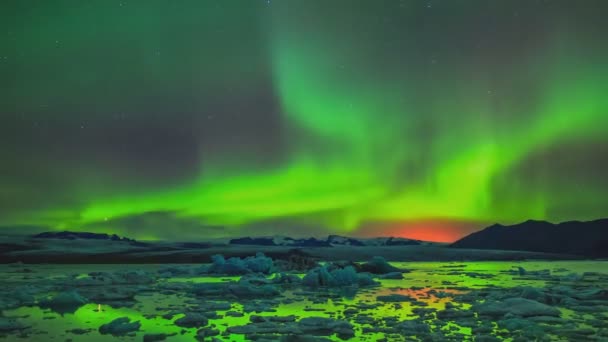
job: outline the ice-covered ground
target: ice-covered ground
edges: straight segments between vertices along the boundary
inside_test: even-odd
[[[268,265],[268,259],[253,259],[232,262],[217,260],[214,265],[36,265],[14,264],[0,266],[0,338],[11,341],[191,341],[195,340],[218,341],[315,341],[338,340],[356,341],[463,340],[487,341],[504,340],[524,341],[539,340],[601,341],[608,339],[608,261],[428,262],[391,263],[398,271],[385,265],[352,263],[329,264],[306,271],[277,272],[276,265]]]

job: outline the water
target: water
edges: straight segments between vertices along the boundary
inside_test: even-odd
[[[198,328],[183,328],[174,324],[187,311],[194,311],[210,303],[230,303],[230,310],[215,310],[217,318],[209,318],[209,325],[220,331],[219,339],[230,341],[246,341],[246,335],[226,332],[227,328],[249,324],[251,314],[266,316],[282,316],[295,315],[298,320],[305,317],[328,317],[348,320],[354,327],[355,336],[349,341],[375,341],[382,338],[390,340],[405,340],[404,334],[396,335],[388,329],[396,322],[414,320],[429,327],[432,333],[459,340],[468,340],[483,319],[476,314],[470,319],[438,319],[435,314],[423,317],[416,313],[416,308],[434,309],[440,312],[454,305],[460,312],[472,308],[471,300],[460,296],[489,290],[493,296],[521,286],[529,286],[553,293],[562,287],[580,292],[608,288],[608,261],[524,261],[520,262],[436,262],[392,263],[412,271],[399,280],[380,280],[381,286],[355,289],[310,290],[296,286],[282,289],[280,295],[262,300],[268,311],[246,313],[245,306],[258,303],[257,299],[242,299],[212,296],[196,296],[185,290],[193,284],[234,282],[240,277],[185,275],[155,279],[154,283],[143,285],[125,285],[137,291],[133,301],[108,304],[94,301],[77,308],[75,312],[60,314],[50,309],[37,306],[41,299],[69,287],[71,279],[81,279],[91,272],[125,270],[142,270],[153,275],[167,265],[40,265],[0,265],[3,304],[2,316],[15,318],[29,329],[0,332],[4,339],[10,341],[142,341],[144,334],[168,334],[167,341],[194,341]],[[601,340],[606,329],[598,321],[608,321],[608,297],[574,303],[555,304],[551,306],[560,310],[562,322],[547,324],[535,322],[534,328],[543,329],[548,339],[557,340],[564,338],[566,328],[577,331],[591,330],[582,335],[571,335],[592,340]],[[98,327],[120,317],[127,317],[142,324],[138,332],[118,337],[99,334]],[[492,331],[485,333],[501,340],[510,340],[524,333],[512,327],[507,329],[498,325],[505,320],[491,319]],[[30,305],[8,308],[6,303],[19,288],[33,294],[36,301]],[[410,297],[411,301],[395,303],[378,301],[377,296],[400,294]],[[243,313],[242,318],[226,315],[227,311]],[[518,267],[522,267],[527,271],[521,276]],[[338,336],[331,334],[330,339],[340,341]],[[192,269],[200,265],[183,265]],[[351,314],[343,314],[350,307]]]

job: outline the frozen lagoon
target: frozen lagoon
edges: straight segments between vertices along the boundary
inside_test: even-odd
[[[407,271],[401,279],[384,279],[374,276],[379,285],[369,286],[308,287],[296,282],[278,282],[271,276],[243,276],[230,276],[201,274],[199,264],[164,265],[36,265],[12,264],[0,266],[1,278],[0,303],[2,307],[0,335],[10,341],[151,341],[155,340],[178,341],[324,341],[439,341],[443,340],[506,341],[550,340],[603,341],[608,339],[608,261],[505,261],[501,262],[397,262],[391,264]],[[301,279],[303,273],[291,273]],[[237,287],[245,280],[247,286]]]

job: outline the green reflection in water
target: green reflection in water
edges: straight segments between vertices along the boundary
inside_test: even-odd
[[[337,297],[318,289],[313,296],[300,294],[291,290],[282,292],[281,303],[274,307],[274,312],[253,313],[264,316],[281,316],[294,315],[299,318],[316,316],[342,318],[345,309],[364,303],[371,304],[369,308],[358,309],[358,315],[367,315],[379,322],[388,317],[394,317],[399,321],[417,318],[413,311],[417,304],[408,302],[398,303],[377,303],[376,296],[394,294],[406,295],[426,304],[425,308],[443,310],[448,302],[468,310],[469,304],[455,302],[451,295],[467,292],[474,289],[492,286],[508,288],[525,285],[543,287],[547,281],[522,277],[511,271],[520,266],[531,272],[547,269],[553,274],[566,275],[570,273],[601,272],[608,269],[608,261],[558,261],[554,262],[524,261],[519,262],[474,262],[460,263],[433,262],[393,263],[399,267],[410,269],[401,280],[380,280],[380,287],[359,290],[353,297]],[[184,329],[175,325],[174,321],[184,315],[178,314],[169,319],[159,316],[171,311],[183,312],[209,299],[189,297],[187,293],[166,294],[156,292],[149,294],[135,296],[136,304],[131,308],[115,308],[104,304],[99,312],[97,303],[87,304],[72,314],[60,315],[34,306],[2,311],[5,316],[17,316],[21,322],[33,326],[33,332],[29,339],[33,341],[72,339],[76,341],[141,341],[144,334],[177,334],[167,338],[167,341],[193,341],[197,328]],[[28,265],[34,272],[27,275],[14,273],[6,266],[0,267],[2,283],[11,285],[62,278],[67,268],[74,275],[99,270],[110,271],[115,270],[115,265],[80,265],[76,267],[69,265]],[[141,323],[141,330],[134,335],[118,338],[98,333],[98,327],[120,317],[126,317]],[[247,313],[240,317],[227,316],[225,311],[218,311],[218,319],[209,319],[209,325],[223,332],[229,327],[248,324],[252,313]],[[238,277],[181,276],[168,279],[162,279],[158,282],[186,282],[201,283],[235,281]],[[458,334],[471,335],[471,328],[460,326],[453,322],[439,327],[432,318],[425,322],[434,330],[457,336]],[[592,314],[584,315],[559,306],[563,317],[579,328],[593,328],[580,320],[595,318]],[[385,337],[383,333],[363,333],[365,327],[370,328],[370,324],[360,324],[352,321],[357,335],[351,341],[365,340],[370,341]],[[157,271],[163,265],[120,265],[119,269],[143,269],[149,271]],[[245,335],[230,334],[220,337],[233,341],[245,341]],[[243,303],[233,302],[231,310],[243,313]],[[66,332],[73,329],[89,329],[90,331],[82,335]],[[604,287],[608,284],[594,283],[586,284],[580,282],[577,284]],[[499,331],[494,323],[494,332]],[[332,340],[339,340],[335,335]]]

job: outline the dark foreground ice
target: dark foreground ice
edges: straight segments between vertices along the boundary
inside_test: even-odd
[[[365,263],[341,262],[310,264],[305,271],[259,255],[240,259],[214,257],[212,264],[147,265],[36,265],[14,264],[0,266],[0,338],[12,341],[327,341],[577,341],[608,341],[608,261],[448,262],[387,263],[380,257]]]

